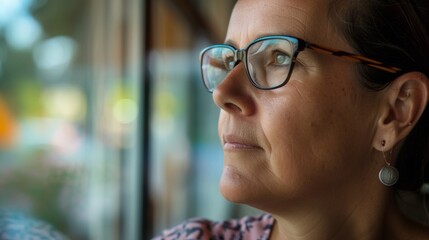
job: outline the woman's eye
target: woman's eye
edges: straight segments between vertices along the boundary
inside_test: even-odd
[[[277,52],[274,52],[273,61],[274,65],[280,65],[278,66],[289,65],[291,63],[291,59],[289,55],[285,53],[279,51],[275,51]]]

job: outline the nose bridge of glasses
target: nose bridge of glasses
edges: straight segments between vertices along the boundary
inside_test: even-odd
[[[235,66],[238,65],[239,62],[244,61],[245,56],[246,52],[246,50],[244,49],[237,49],[235,53]]]
[[[246,49],[238,49],[236,52],[236,61],[243,61],[245,56]]]

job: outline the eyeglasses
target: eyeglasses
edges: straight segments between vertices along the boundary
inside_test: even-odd
[[[227,44],[219,44],[207,47],[201,53],[200,57],[202,78],[205,86],[209,92],[213,92],[217,86],[221,83],[239,62],[243,62],[250,82],[258,89],[267,90],[278,88],[285,85],[288,81],[290,77],[299,52],[307,48],[323,54],[331,55],[362,64],[390,73],[397,73],[403,70],[363,56],[325,47],[315,44],[309,43],[301,39],[290,36],[268,36],[254,40],[245,48],[239,49]]]

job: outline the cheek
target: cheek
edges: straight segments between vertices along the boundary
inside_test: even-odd
[[[218,121],[218,134],[219,138],[221,138],[221,133],[224,125],[225,125],[226,117],[226,113],[222,110],[220,110]],[[219,139],[221,140],[223,139],[221,139]]]
[[[311,112],[295,94],[287,93],[286,97],[281,97],[273,99],[265,105],[264,109],[265,113],[261,114],[261,125],[262,131],[267,142],[268,159],[267,163],[275,175],[280,178],[288,178],[288,182],[295,177],[298,172],[299,165],[303,162],[300,158],[309,159],[305,155],[308,151],[308,143],[312,133],[309,129],[311,125],[309,120],[312,117],[308,114]]]
[[[261,124],[270,149],[268,163],[272,171],[280,178],[299,186],[316,178],[323,178],[322,175],[331,175],[335,171],[344,166],[349,154],[347,150],[352,145],[349,141],[355,135],[355,129],[346,126],[352,125],[351,121],[356,118],[350,111],[350,96],[345,97],[343,89],[332,89],[330,94],[323,94],[330,91],[314,91],[293,85],[287,96],[282,102],[280,97],[265,108],[267,112],[262,119]]]

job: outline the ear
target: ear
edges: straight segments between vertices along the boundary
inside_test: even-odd
[[[427,76],[420,72],[409,72],[400,76],[391,83],[387,88],[383,90],[384,93],[381,99],[378,120],[372,147],[380,151],[386,151],[391,149],[399,142],[407,136],[419,119],[425,108],[428,102],[429,92],[429,80]]]

